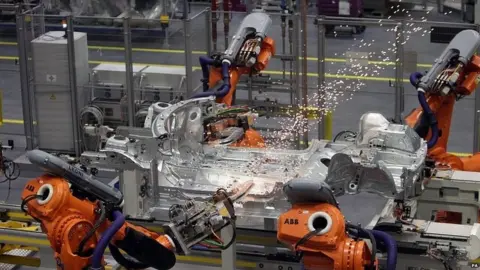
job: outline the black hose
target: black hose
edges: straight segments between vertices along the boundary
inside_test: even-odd
[[[100,205],[100,216],[99,218],[92,228],[81,241],[77,249],[76,254],[80,256],[87,256],[87,252],[84,251],[84,247],[85,245],[95,233],[101,225],[106,219],[107,215],[107,212],[104,203],[99,203]]]
[[[25,207],[29,202],[35,199],[39,199],[43,197],[42,195],[32,194],[30,194],[22,200],[20,207],[23,212],[28,213]]]
[[[303,236],[294,246],[294,250],[297,250],[298,246],[300,246],[304,244],[313,237],[318,234],[321,230],[320,229],[316,229],[318,230],[311,231]]]
[[[18,164],[11,160],[7,159],[8,163],[9,161],[12,167],[10,168],[12,169],[11,174],[7,175],[5,172],[5,176],[9,181],[13,181],[15,180],[19,177],[21,172]]]
[[[234,242],[236,238],[236,227],[235,222],[234,220],[230,220],[230,223],[232,227],[233,232],[232,236],[230,240],[227,244],[228,245],[223,246],[222,249],[223,250],[225,250],[229,248]]]
[[[122,266],[128,269],[145,269],[149,267],[149,265],[139,262],[130,259],[124,256],[116,246],[112,244],[109,244],[109,249],[111,254],[115,261],[116,261]]]
[[[9,181],[13,181],[17,179],[20,175],[20,169],[17,163],[14,162],[14,161],[7,158],[3,157],[2,166],[5,179],[1,181],[0,180],[0,184]],[[12,170],[9,173],[8,169]]]
[[[28,214],[28,212],[25,208],[26,205],[31,201],[37,199],[45,199],[45,195],[31,194],[27,196],[22,200],[20,207],[23,212]],[[32,218],[36,221],[40,223],[42,223],[41,220],[38,219],[32,216]]]

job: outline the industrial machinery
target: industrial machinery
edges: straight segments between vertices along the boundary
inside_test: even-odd
[[[480,34],[473,30],[464,30],[456,35],[431,68],[425,75],[421,73],[413,73],[410,78],[411,82],[417,89],[420,106],[407,116],[405,122],[410,126],[423,138],[428,139],[429,156],[436,161],[438,166],[456,170],[476,171],[480,173],[480,154],[462,158],[447,153],[447,147],[454,105],[456,101],[474,92],[480,80],[480,57],[475,54],[480,45]]]
[[[160,217],[163,210],[160,205],[185,198],[206,196],[221,187],[226,187],[252,180],[256,183],[243,201],[243,211],[262,211],[280,213],[286,203],[281,191],[283,184],[288,180],[299,177],[311,177],[324,179],[329,168],[343,168],[348,173],[358,174],[358,181],[346,183],[342,181],[329,183],[335,190],[335,195],[370,190],[402,199],[412,198],[420,193],[423,180],[424,162],[427,150],[425,142],[409,127],[390,123],[380,114],[372,113],[366,114],[361,118],[360,131],[361,137],[355,142],[332,143],[325,141],[313,141],[307,150],[270,149],[230,147],[244,130],[237,130],[239,134],[232,132],[229,140],[219,139],[213,140],[209,137],[211,129],[207,126],[213,119],[221,117],[226,105],[216,103],[214,97],[182,101],[166,108],[154,118],[151,131],[130,128],[126,131],[116,131],[119,135],[109,138],[101,152],[84,152],[79,161],[88,168],[107,168],[121,170],[122,177],[131,180],[122,182],[123,187],[130,194],[137,194],[132,198],[131,215],[141,217],[149,216]],[[349,156],[337,156],[337,162],[332,163],[332,157],[338,153],[344,153]],[[346,173],[340,169],[331,171],[331,175]]]
[[[113,128],[128,125],[128,105],[126,101],[127,91],[125,84],[126,70],[123,64],[109,64],[99,64],[92,69],[92,75],[89,85],[86,87],[89,91],[89,106],[83,108],[81,117],[84,121],[81,126],[89,125],[103,125]],[[133,83],[135,102],[135,122],[138,127],[143,127],[148,110],[151,105],[157,102],[175,102],[183,98],[183,94],[185,91],[185,81],[186,75],[185,68],[177,67],[164,67],[141,65],[133,65]],[[101,117],[96,116],[94,112],[95,108],[100,109]]]
[[[134,217],[160,219],[168,214],[162,206],[185,200],[206,198],[219,187],[230,187],[237,184],[255,183],[237,207],[236,214],[240,216],[280,216],[279,239],[293,249],[303,255],[303,262],[308,266],[331,268],[335,264],[342,270],[342,254],[349,251],[347,247],[355,247],[355,261],[358,265],[369,266],[377,261],[359,238],[370,238],[365,229],[371,229],[380,252],[386,252],[391,259],[385,262],[382,256],[378,257],[379,264],[393,265],[396,257],[407,256],[410,260],[414,254],[423,254],[418,259],[430,265],[443,266],[443,259],[451,265],[473,266],[478,256],[470,249],[477,246],[479,238],[476,220],[466,206],[460,209],[464,214],[465,225],[453,233],[437,222],[430,221],[430,216],[411,221],[417,213],[423,216],[432,211],[445,209],[444,198],[433,198],[429,184],[438,183],[449,176],[434,170],[434,165],[427,161],[427,145],[412,128],[405,125],[391,123],[378,113],[367,113],[361,117],[359,131],[354,140],[337,142],[314,141],[308,149],[300,151],[290,150],[237,148],[226,145],[205,143],[201,126],[196,116],[208,119],[213,116],[212,112],[223,107],[212,97],[183,101],[166,108],[153,119],[152,130],[153,136],[148,138],[138,130],[129,129],[130,135],[123,130],[125,137],[115,136],[108,139],[105,147],[101,153],[83,153],[81,162],[89,167],[107,168],[121,170],[122,179],[136,179],[123,182],[120,188],[129,194],[131,202],[125,203],[126,212]],[[335,198],[345,194],[355,194],[360,192],[372,192],[392,198],[390,207],[374,225],[363,229],[354,224],[345,223]],[[332,220],[331,232],[294,247],[310,230],[300,228],[305,225],[315,212],[327,212]],[[398,256],[391,255],[392,251],[385,248],[385,233],[389,233],[402,243]],[[453,187],[458,186],[475,185],[464,177],[451,175]],[[399,264],[411,267],[416,264],[402,260]],[[459,194],[466,199],[475,196],[469,192]],[[323,228],[321,216],[315,226]],[[327,242],[333,234],[339,241]],[[322,241],[332,245],[326,250]],[[423,202],[429,202],[428,208],[423,209]],[[299,208],[306,209],[305,213],[299,214]],[[444,195],[451,196],[448,190],[444,190]],[[283,197],[282,187],[288,198]]]
[[[279,216],[277,236],[280,241],[292,247],[294,251],[301,252],[303,256],[303,263],[306,269],[318,270],[337,269],[351,270],[376,269],[377,263],[375,258],[376,248],[374,234],[353,225],[347,224],[329,187],[325,182],[303,179],[296,179],[288,182],[283,188],[288,200],[292,205],[291,209]],[[372,242],[372,252],[367,246],[366,242],[352,238],[347,233],[347,229],[356,230],[357,236],[366,235]],[[376,231],[376,236],[384,236],[386,235]]]
[[[79,106],[79,124],[82,136],[82,150],[98,151],[107,138],[113,134],[116,127],[128,125],[128,105],[126,101],[127,91],[125,84],[125,64],[99,64],[89,71],[87,59],[76,57],[87,65],[77,69],[77,75],[84,87],[79,87],[76,99]],[[73,152],[74,146],[72,141],[73,127],[76,123],[65,119],[71,119],[72,109],[69,105],[72,98],[71,94],[60,90],[52,91],[57,88],[57,76],[68,69],[63,66],[67,63],[57,63],[51,64],[42,58],[42,50],[48,49],[41,41],[46,44],[53,43],[66,46],[61,40],[52,40],[52,36],[64,35],[60,32],[50,32],[34,41],[34,48],[39,50],[38,56],[34,56],[35,73],[39,81],[43,82],[46,78],[48,82],[47,86],[41,87],[44,83],[36,87],[36,100],[41,105],[37,105],[39,128],[39,149],[63,153]],[[175,102],[182,99],[185,91],[185,68],[169,68],[141,65],[133,65],[134,102],[135,122],[139,127],[143,127],[151,106],[160,102]],[[87,51],[86,37],[83,46],[74,47],[82,53]],[[54,123],[48,120],[52,118],[52,109],[58,121]],[[60,110],[63,114],[57,115]]]
[[[13,181],[17,179],[20,175],[20,169],[17,163],[16,163],[12,160],[4,156],[3,153],[4,150],[13,150],[14,146],[14,141],[9,139],[7,145],[4,145],[4,144],[0,142],[0,171],[3,175],[4,178],[5,176],[5,180],[0,181],[0,183],[3,183],[7,181]]]
[[[192,98],[215,96],[218,103],[222,103],[228,106],[233,104],[237,85],[242,74],[257,74],[266,68],[268,62],[275,52],[274,41],[266,35],[272,22],[270,16],[261,11],[248,14],[243,20],[230,45],[225,52],[211,57],[199,57],[203,75],[203,92],[195,94]],[[110,64],[103,64],[94,68],[93,74],[92,91],[94,97],[90,105],[82,111],[82,126],[87,135],[101,141],[105,141],[107,133],[112,134],[111,129],[126,123],[126,105],[120,101],[125,98],[122,75],[125,71],[124,67],[114,67]],[[168,104],[180,101],[184,98],[178,95],[177,91],[182,90],[184,85],[185,69],[177,70],[170,68],[134,66],[134,83],[135,87],[141,95],[136,97],[136,119],[139,127],[150,128],[155,115],[159,114]],[[208,141],[212,141],[245,147],[264,147],[265,143],[259,132],[252,129],[253,119],[250,114],[246,115],[240,115],[249,112],[244,108],[235,107],[230,110],[226,110],[208,122]],[[95,151],[99,150],[99,143],[85,144],[87,150]],[[177,76],[173,75],[178,75],[183,77],[174,87],[170,86]]]
[[[183,1],[173,0],[157,0],[135,1],[120,0],[116,1],[104,1],[92,0],[79,2],[75,1],[34,0],[24,1],[1,0],[0,4],[14,6],[23,4],[25,10],[31,9],[38,5],[42,5],[46,14],[64,15],[71,14],[77,17],[86,16],[100,18],[98,19],[79,19],[80,24],[90,24],[94,25],[103,24],[110,25],[115,22],[121,25],[121,19],[125,17],[130,17],[136,19],[137,26],[145,26],[146,23],[151,24],[161,21],[166,23],[165,27],[168,26],[169,19],[178,17],[185,9],[182,10]],[[111,21],[111,18],[116,18],[120,20]],[[16,15],[14,12],[6,14]],[[51,23],[57,23],[53,19]],[[101,18],[110,18],[105,20]],[[141,23],[138,19],[142,20]]]
[[[412,111],[405,119],[405,123],[414,129],[420,136],[428,141],[428,156],[434,160],[438,169],[448,169],[480,172],[480,156],[476,154],[468,157],[458,157],[447,152],[447,147],[450,131],[453,111],[455,102],[473,93],[476,89],[480,80],[480,57],[475,54],[480,45],[480,34],[473,30],[464,30],[457,34],[426,74],[418,72],[414,73],[410,76],[410,82],[417,89],[420,106]],[[349,131],[343,131],[337,135],[334,141],[341,140],[354,141],[357,133]]]
[[[338,157],[344,154],[336,154],[332,159],[328,175],[324,181],[312,178],[304,178],[291,180],[285,184],[283,190],[292,205],[290,209],[279,216],[277,230],[277,238],[296,253],[295,260],[302,261],[303,269],[314,270],[339,269],[385,269],[389,270],[402,269],[477,269],[480,265],[480,252],[478,248],[480,244],[480,224],[475,222],[468,225],[449,224],[413,218],[416,214],[414,209],[408,213],[399,213],[398,205],[399,201],[393,198],[388,201],[381,213],[377,214],[371,222],[363,228],[358,225],[346,221],[334,194],[335,186],[330,183],[341,178],[343,182],[356,181],[355,173],[347,173],[348,169],[341,169]],[[469,214],[466,208],[460,208],[461,213]],[[363,239],[368,239],[370,243],[369,248]],[[330,173],[340,169],[342,174]],[[432,178],[437,177],[431,173]]]
[[[463,224],[451,224],[413,218],[398,218],[393,215],[397,203],[393,200],[389,200],[382,211],[364,228],[369,229],[380,230],[388,233],[393,237],[398,247],[398,254],[396,254],[397,264],[397,269],[458,269],[462,270],[471,269],[477,269],[480,265],[480,253],[478,248],[480,244],[480,223],[475,223],[467,225]],[[386,262],[380,262],[381,265]]]
[[[207,201],[189,201],[183,205],[172,205],[169,212],[170,223],[164,226],[166,234],[161,235],[125,221],[125,217],[121,212],[124,197],[119,191],[99,181],[73,166],[54,156],[39,150],[33,150],[27,154],[30,161],[45,170],[46,174],[27,182],[22,194],[22,209],[42,224],[42,230],[46,233],[57,262],[57,269],[103,269],[103,253],[108,246],[113,257],[123,266],[136,269],[152,267],[156,269],[171,269],[175,264],[176,260],[174,252],[187,255],[195,245],[206,241],[219,230],[229,225],[234,226],[235,217],[232,198],[225,190],[219,190]],[[120,250],[124,251],[136,261],[124,257]]]
[[[38,122],[36,136],[39,149],[55,152],[70,153],[75,153],[77,148],[77,111],[86,105],[85,92],[81,87],[76,87],[72,92],[69,84],[73,75],[75,76],[77,85],[86,85],[89,80],[89,64],[87,38],[86,33],[76,32],[73,35],[74,51],[69,53],[68,40],[65,36],[65,31],[51,31],[31,41],[32,51],[31,67],[34,75],[32,79],[34,83],[32,99],[36,102],[31,110],[35,110],[36,122]],[[70,72],[71,68],[69,62],[72,52],[75,56],[75,72]],[[49,56],[55,53],[58,57],[53,59]]]
[[[480,59],[475,53],[480,45],[480,36],[478,32],[471,30],[465,30],[456,35],[432,67],[425,75],[421,73],[413,73],[410,78],[411,82],[417,89],[420,107],[413,110],[405,119],[406,124],[413,128],[420,136],[428,141],[428,158],[425,162],[436,169],[433,172],[432,179],[424,188],[422,195],[417,200],[417,216],[421,219],[442,221],[451,223],[472,224],[479,220],[478,187],[478,175],[475,173],[480,171],[478,153],[468,157],[458,157],[447,152],[447,147],[455,102],[473,93],[477,87],[480,77]],[[343,131],[337,135],[334,141],[356,141],[357,133],[349,131]]]
[[[357,269],[387,265],[388,270],[396,263],[406,267],[429,266],[434,269],[447,266],[451,269],[468,269],[477,262],[480,239],[479,224],[469,225],[442,224],[428,220],[412,219],[418,211],[413,206],[410,213],[399,213],[398,204],[417,199],[427,185],[440,176],[428,167],[426,142],[420,138],[413,129],[405,125],[391,123],[380,114],[368,113],[362,116],[358,136],[352,141],[335,142],[316,141],[306,150],[276,150],[229,147],[225,145],[205,143],[200,120],[212,118],[214,112],[226,108],[211,97],[184,101],[167,107],[153,119],[149,137],[144,133],[145,129],[131,128],[107,139],[106,145],[102,153],[85,153],[82,157],[83,163],[91,167],[119,169],[124,180],[120,187],[124,194],[122,207],[124,215],[141,220],[169,220],[168,216],[176,210],[164,207],[173,204],[185,205],[185,201],[201,203],[209,200],[219,187],[236,188],[244,196],[233,204],[236,216],[279,216],[278,238],[294,251],[295,264],[300,254],[306,269],[333,269],[345,269],[345,259],[352,258],[350,269]],[[336,200],[337,195],[373,192],[392,199],[386,208],[370,225],[363,228],[345,221]],[[59,174],[73,184],[80,183],[75,175],[66,175],[50,166],[50,171]],[[396,253],[389,244],[393,236],[399,245]],[[45,159],[42,155],[35,163],[45,165]],[[363,238],[375,244],[369,250]],[[112,201],[121,202],[118,196],[110,196]],[[261,265],[268,265],[269,259],[265,258]],[[89,192],[99,194],[93,186]],[[250,242],[243,250],[252,249]],[[242,247],[240,243],[236,250],[241,253]],[[443,206],[439,199],[438,208]],[[177,238],[167,233],[173,240]],[[385,252],[388,256],[378,255]],[[203,243],[210,246],[210,241]],[[178,218],[183,221],[181,213]],[[76,175],[84,174],[76,171]]]
[[[83,138],[83,149],[87,151],[98,151],[106,141],[106,139],[114,134],[114,129],[120,126],[128,126],[128,106],[125,82],[126,72],[124,64],[99,64],[92,69],[90,83],[84,88],[88,90],[88,105],[82,108],[80,115]],[[181,100],[185,91],[185,80],[186,76],[185,68],[175,67],[171,67],[167,68],[163,67],[142,65],[133,65],[133,82],[135,123],[137,127],[150,127],[151,121],[153,114],[157,112],[156,108],[162,104]]]
[[[203,92],[195,94],[192,98],[198,98],[211,96],[215,96],[218,103],[223,103],[230,107],[234,103],[236,87],[240,80],[240,76],[246,74],[253,75],[258,74],[267,67],[269,60],[275,53],[275,44],[273,39],[267,36],[267,32],[271,25],[272,21],[269,15],[260,10],[247,15],[242,21],[229,46],[224,53],[218,54],[211,57],[199,57],[203,75]],[[264,147],[265,143],[259,132],[255,131],[248,125],[243,127],[246,132],[242,132],[243,139],[239,141],[238,146],[247,147]],[[234,122],[233,126],[228,124],[228,128],[242,128]],[[217,125],[225,126],[223,123],[217,123]]]
[[[267,32],[271,25],[272,21],[269,15],[260,10],[247,15],[243,20],[236,32],[231,43],[225,52],[211,57],[200,57],[200,63],[202,68],[203,78],[203,92],[194,95],[193,98],[199,98],[213,95],[217,98],[217,102],[224,103],[229,106],[233,104],[236,88],[241,75],[246,74],[257,74],[266,68],[270,59],[275,53],[275,44],[273,39],[267,36]]]

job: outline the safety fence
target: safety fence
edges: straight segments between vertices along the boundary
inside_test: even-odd
[[[64,17],[44,14],[40,7],[17,15],[17,41],[4,42],[6,55],[0,56],[2,63],[19,61],[20,85],[12,82],[17,76],[2,72],[2,88],[7,109],[4,114],[7,121],[14,122],[23,116],[28,147],[33,147],[39,137],[48,138],[50,133],[41,134],[34,123],[41,122],[40,118],[56,121],[62,109],[73,117],[72,124],[83,120],[80,114],[75,114],[67,104],[76,103],[79,111],[90,103],[104,110],[103,123],[131,124],[140,123],[145,115],[145,101],[152,101],[187,98],[197,91],[201,91],[201,74],[197,58],[225,50],[246,14],[238,12],[213,12],[207,8],[193,13],[187,19],[149,20],[133,18]],[[408,77],[411,72],[427,70],[447,45],[430,42],[430,32],[436,27],[477,28],[474,25],[410,20],[364,19],[308,16],[302,19],[299,14],[270,14],[272,21],[268,34],[276,43],[275,55],[260,76],[243,76],[239,84],[236,96],[237,104],[244,104],[267,111],[269,118],[258,119],[258,125],[267,129],[282,129],[304,131],[298,136],[304,143],[313,138],[324,138],[331,129],[322,120],[325,111],[333,120],[333,134],[345,130],[357,130],[359,117],[367,111],[378,111],[397,122],[418,105],[413,87],[409,85]],[[460,100],[453,117],[449,151],[468,152],[479,150],[477,115],[480,110],[480,102],[477,95]],[[299,106],[301,110],[300,115],[310,119],[299,126],[296,119],[283,120],[288,110]],[[48,66],[49,60],[65,64],[54,74],[55,67]],[[42,105],[56,110],[40,115]],[[22,108],[15,103],[22,88]],[[80,135],[64,137],[73,141],[81,141]],[[6,132],[12,126],[4,125],[0,132]],[[70,34],[75,32],[87,33],[84,37]],[[64,134],[79,134],[66,128]],[[54,101],[64,106],[53,107]],[[306,29],[300,30],[303,23]]]

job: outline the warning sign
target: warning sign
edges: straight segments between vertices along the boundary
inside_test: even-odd
[[[54,74],[47,74],[46,77],[46,81],[50,83],[54,83],[57,82],[57,76]]]
[[[50,100],[56,100],[56,97],[53,93],[50,97]]]

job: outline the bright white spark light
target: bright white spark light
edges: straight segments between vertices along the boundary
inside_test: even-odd
[[[366,59],[352,59],[353,62],[349,65],[345,65],[334,72],[328,72],[328,60],[326,64],[327,72],[333,75],[326,79],[325,84],[317,86],[308,97],[308,102],[309,106],[319,108],[321,116],[328,112],[333,112],[340,103],[352,100],[355,92],[360,91],[370,91],[373,89],[366,89],[367,84],[358,77],[379,77],[387,71],[391,71],[395,69],[397,46],[401,44],[402,46],[408,43],[414,34],[419,34],[423,37],[428,36],[432,30],[413,21],[427,22],[427,15],[432,11],[426,10],[424,16],[418,18],[418,10],[415,19],[410,11],[405,9],[399,5],[391,6],[391,13],[397,16],[402,15],[404,19],[403,30],[398,26],[387,28],[383,25],[384,19],[378,19],[379,26],[384,27],[386,32],[391,34],[386,34],[387,38],[393,35],[395,38],[388,42],[388,46],[380,50],[372,48],[376,40],[367,40],[354,38],[353,43],[347,51],[348,52],[368,52],[369,66],[360,64]],[[280,118],[276,119],[281,127],[281,129],[273,132],[274,141],[268,146],[274,148],[290,148],[296,132],[308,132],[322,120],[308,120],[305,116],[305,108],[299,111],[291,114],[291,118]],[[346,58],[346,52],[340,55],[335,55],[336,58]],[[448,11],[443,14],[448,16],[452,11]],[[337,37],[338,33],[334,32],[334,37]],[[339,63],[331,62],[332,66]],[[323,100],[323,105],[319,102]],[[390,15],[387,19],[391,19]]]

